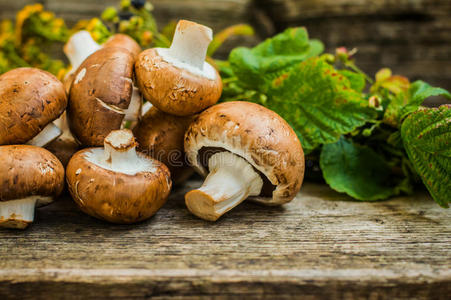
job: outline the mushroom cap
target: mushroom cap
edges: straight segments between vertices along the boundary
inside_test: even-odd
[[[173,183],[177,184],[187,179],[193,172],[192,168],[187,165],[184,149],[184,136],[187,129],[194,118],[193,116],[183,117],[170,115],[159,110],[153,106],[143,117],[136,127],[132,130],[138,143],[138,150],[164,163],[169,169],[171,173]]]
[[[67,166],[66,175],[69,191],[81,210],[91,216],[114,223],[124,224],[133,223],[145,220],[153,215],[161,208],[168,198],[171,188],[170,172],[164,164],[142,154],[137,153],[143,158],[151,160],[153,166],[151,171],[139,172],[133,175],[130,175],[106,169],[87,160],[86,156],[90,154],[88,153],[102,148],[89,148],[77,152],[72,158]]]
[[[179,68],[164,60],[158,53],[156,49],[147,49],[139,55],[135,64],[135,71],[137,80],[137,84],[144,97],[155,106],[159,109],[167,113],[179,116],[186,116],[195,114],[216,103],[220,98],[222,91],[222,82],[219,73],[215,70],[216,75],[215,79],[209,79],[200,75],[194,74],[187,70]]]
[[[136,58],[142,50],[139,44],[131,37],[125,34],[115,34],[109,38],[109,39],[101,46],[105,48],[108,47],[117,47],[126,49],[131,52],[134,58]]]
[[[78,151],[80,147],[78,143],[74,139],[67,137],[59,137],[44,147],[46,149],[56,156],[60,161],[64,167],[66,167],[71,157]]]
[[[13,144],[22,144],[28,141],[38,134],[43,128],[62,114],[67,105],[67,99],[63,84],[54,76],[48,72],[33,68],[19,68],[6,72],[0,76],[0,145]]]
[[[67,111],[69,126],[75,138],[84,146],[102,146],[105,137],[112,131],[120,128],[125,115],[125,111],[130,104],[133,88],[132,75],[133,77],[133,57],[129,51],[122,48],[109,47],[98,50],[87,58],[80,66],[76,72],[75,78],[70,91],[69,103]]]
[[[26,198],[24,197],[35,196],[50,197],[54,198],[60,195],[64,186],[64,169],[60,161],[50,152],[43,148],[27,145],[11,145],[7,146],[0,146],[0,159],[2,163],[2,168],[0,168],[0,201],[5,201]],[[51,202],[41,202],[38,200],[37,205],[41,206]]]
[[[185,149],[188,160],[193,167],[204,177],[208,175],[207,165],[209,157],[215,153],[226,150],[245,159],[249,163],[259,172],[263,175],[264,186],[260,195],[249,199],[268,205],[278,205],[291,201],[296,195],[302,184],[304,173],[304,156],[300,141],[293,130],[284,119],[274,112],[258,104],[241,101],[227,102],[216,105],[202,112],[190,126],[185,135]]]

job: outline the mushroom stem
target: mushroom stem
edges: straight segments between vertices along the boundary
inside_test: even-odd
[[[136,142],[133,135],[131,131],[127,129],[117,130],[113,131],[105,138],[104,143],[104,155],[105,161],[109,168],[113,170],[131,170],[135,169],[136,165],[141,161],[138,156],[136,150]]]
[[[88,31],[83,30],[76,33],[71,36],[69,40],[65,45],[63,50],[69,60],[72,67],[71,71],[68,72],[67,76],[75,72],[84,60],[93,53],[100,49],[101,47],[92,37]]]
[[[26,198],[15,200],[0,202],[0,227],[10,228],[25,229],[29,224],[33,222],[36,203],[39,197],[35,196],[31,196]]]
[[[203,219],[211,221],[216,221],[219,217],[239,204],[250,196],[256,196],[260,194],[263,184],[261,177],[246,160],[229,152],[221,152],[215,154],[210,158],[208,163],[210,172],[203,184],[199,189],[188,192],[185,196],[185,201],[188,208],[195,215]]]
[[[153,106],[151,102],[147,101],[143,103],[141,111],[141,116],[144,116]]]
[[[38,134],[26,143],[26,144],[41,147],[43,147],[62,135],[62,132],[59,127],[57,127],[53,122],[51,123],[50,123]]]
[[[129,106],[125,112],[124,121],[133,121],[131,122],[139,121],[140,116],[141,118],[142,98],[141,93],[140,93],[138,88],[134,86],[133,85],[133,90],[130,103]]]
[[[208,47],[212,39],[212,30],[208,27],[193,22],[182,20],[178,22],[172,43],[168,52],[170,56],[182,62],[202,70],[203,69]]]

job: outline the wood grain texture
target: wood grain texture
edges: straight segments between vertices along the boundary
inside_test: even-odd
[[[82,214],[67,197],[50,206],[40,209],[36,223],[24,232],[7,230],[0,231],[0,299],[121,298],[176,297],[190,299],[215,297],[220,298],[231,298],[235,297],[281,299],[296,298],[311,299],[316,298],[391,299],[395,298],[414,299],[446,299],[451,291],[451,211],[439,208],[423,191],[410,198],[399,198],[384,202],[366,203],[352,202],[345,196],[332,191],[324,185],[306,184],[294,201],[280,208],[268,208],[245,202],[216,223],[205,222],[189,214],[183,203],[183,193],[201,183],[192,180],[183,188],[175,191],[165,206],[149,221],[133,226],[110,225]]]

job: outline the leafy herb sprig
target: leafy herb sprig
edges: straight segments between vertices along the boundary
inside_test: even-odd
[[[334,55],[322,53],[324,48],[321,42],[309,39],[306,28],[291,28],[251,49],[240,47],[231,52],[228,61],[217,61],[223,77],[224,89],[222,101],[243,100],[259,103],[275,111],[287,120],[296,132],[309,159],[317,159],[324,179],[334,190],[347,194],[357,200],[370,201],[385,199],[401,193],[412,194],[414,183],[423,181],[437,203],[444,207],[448,207],[451,197],[451,106],[443,106],[438,109],[420,107],[427,97],[441,95],[451,100],[451,94],[443,89],[433,87],[422,81],[409,82],[407,78],[392,74],[389,69],[383,69],[372,79],[358,68],[352,57],[354,52],[339,47]]]

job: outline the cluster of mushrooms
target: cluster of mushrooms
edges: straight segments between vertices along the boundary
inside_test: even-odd
[[[228,102],[215,105],[221,96],[222,84],[220,76],[214,67],[205,61],[207,49],[212,39],[212,29],[183,19],[178,23],[171,47],[141,50],[140,46],[127,35],[116,34],[102,45],[98,45],[86,31],[75,33],[63,48],[73,67],[63,83],[47,72],[32,68],[21,68],[10,71],[0,76],[0,210],[0,227],[25,228],[33,221],[36,207],[51,203],[62,193],[66,183],[71,196],[82,211],[96,218],[115,223],[135,223],[151,217],[163,206],[169,196],[172,186],[183,183],[196,171],[206,179],[201,187],[185,194],[186,207],[195,215],[205,220],[214,221],[247,198],[268,205],[278,205],[291,201],[300,189],[304,172],[304,156],[300,142],[291,127],[277,114],[259,105],[242,101]]]

